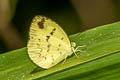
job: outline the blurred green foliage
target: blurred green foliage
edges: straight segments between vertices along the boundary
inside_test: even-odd
[[[37,80],[41,79],[46,80],[68,80],[72,79],[93,80],[103,80],[110,79],[111,76],[113,80],[115,76],[116,77],[119,79],[120,79],[120,77],[118,77],[120,74],[119,70],[120,70],[119,66],[120,62],[119,55],[120,57],[120,22],[116,22],[116,23],[106,25],[94,28],[95,29],[88,30],[82,33],[80,33],[73,35],[70,36],[70,40],[75,42],[76,44],[77,42],[77,46],[86,45],[86,47],[80,49],[86,51],[83,53],[78,52],[77,55],[78,53],[79,58],[76,58],[76,56],[74,54],[71,56],[67,58],[66,62],[65,62],[62,67],[62,63],[57,64],[57,65],[46,70],[44,69],[42,69],[35,64],[29,59],[27,51],[27,48],[24,48],[13,51],[3,54],[0,55],[0,79],[7,80],[29,80],[33,79]],[[37,70],[35,69],[38,68]]]

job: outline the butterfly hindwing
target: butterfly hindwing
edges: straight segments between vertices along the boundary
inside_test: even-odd
[[[28,46],[27,44],[28,50],[28,52],[29,56],[33,62],[37,64],[39,66],[43,68],[49,68],[53,66],[67,57],[67,56],[72,54],[71,45],[69,40],[67,36],[60,26],[50,19],[42,16],[36,16],[33,20],[30,27],[30,40],[28,42]]]

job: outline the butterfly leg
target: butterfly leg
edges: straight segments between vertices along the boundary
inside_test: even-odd
[[[79,57],[76,53],[75,49],[72,47],[73,52],[76,57],[79,58]]]
[[[77,52],[73,52],[78,59],[80,57],[75,53]]]
[[[66,61],[67,56],[62,63],[62,66]]]

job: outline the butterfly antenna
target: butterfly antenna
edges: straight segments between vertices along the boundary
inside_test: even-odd
[[[82,45],[84,46],[77,46],[76,48],[72,47],[72,50],[76,57],[79,58],[79,56],[75,53],[78,52],[87,52],[85,51],[79,50],[80,47],[86,47],[86,45]]]

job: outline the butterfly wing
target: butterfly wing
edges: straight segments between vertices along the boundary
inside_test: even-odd
[[[67,57],[67,56],[72,54],[71,45],[69,40],[67,36],[60,26],[50,19],[43,16],[36,16],[33,20],[30,27],[30,40],[28,41],[28,45],[27,45],[29,57],[31,58],[31,60],[39,66],[43,68],[49,68],[55,65]]]

